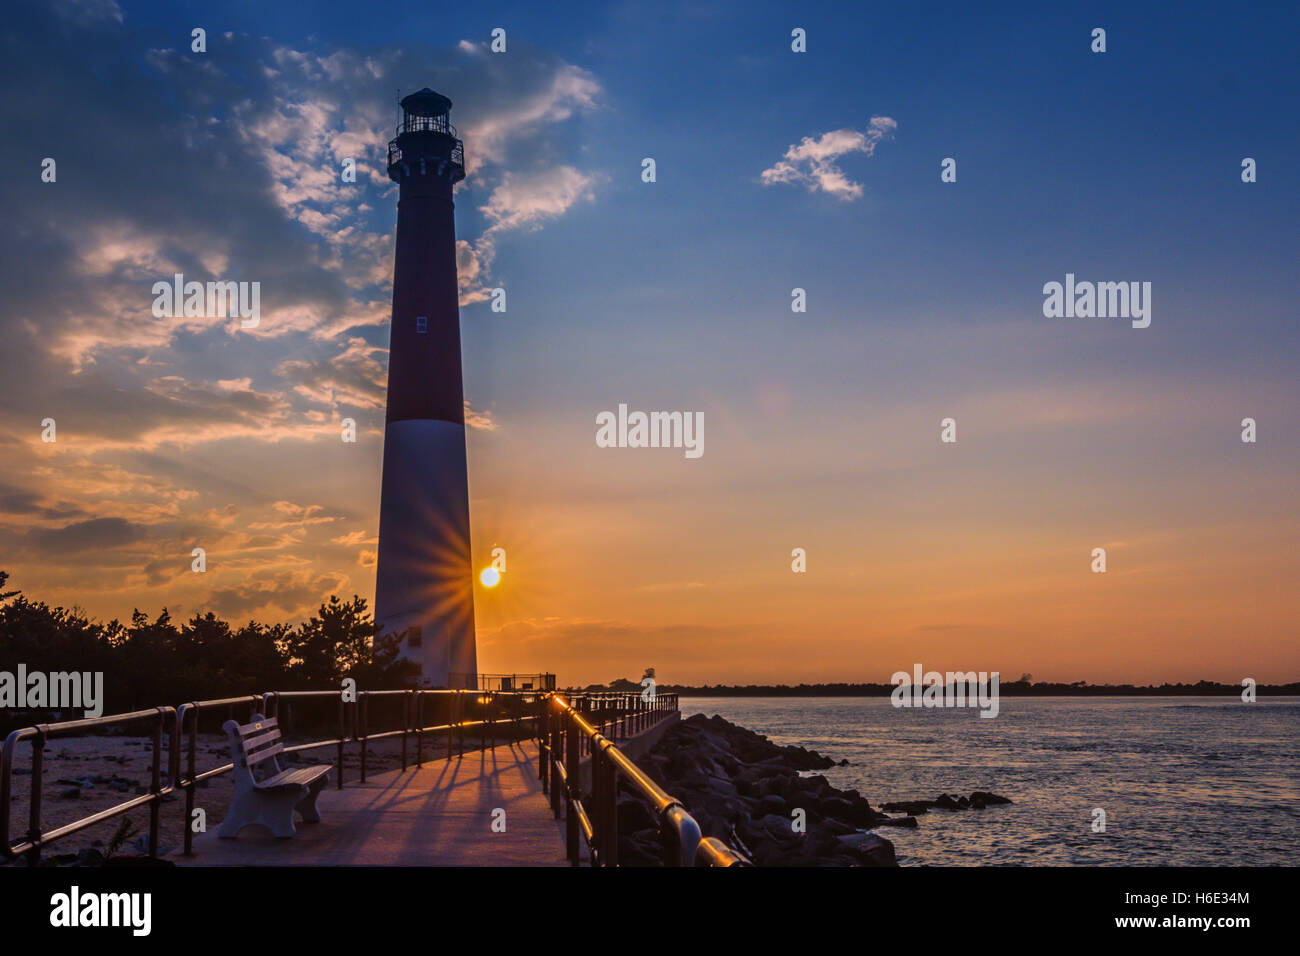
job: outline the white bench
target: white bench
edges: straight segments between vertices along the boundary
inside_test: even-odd
[[[217,831],[220,838],[235,838],[244,826],[255,824],[266,826],[275,837],[287,838],[295,835],[294,811],[299,812],[305,822],[318,822],[320,817],[316,807],[317,796],[327,783],[330,764],[283,771],[274,756],[284,750],[277,720],[253,713],[251,724],[241,725],[230,719],[223,726],[231,745],[235,795],[228,812]]]

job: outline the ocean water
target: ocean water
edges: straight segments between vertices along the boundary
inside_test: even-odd
[[[902,709],[883,698],[683,698],[682,714],[716,714],[785,744],[798,744],[851,764],[823,772],[839,789],[856,789],[873,804],[986,789],[1013,799],[1012,805],[953,812],[934,810],[919,816],[917,830],[890,828],[877,831],[893,841],[902,865],[1300,865],[1300,698],[1271,698],[1248,704],[1225,698],[1001,698],[999,716],[982,720],[975,709]],[[1095,807],[1106,811],[1106,832],[1092,832]]]

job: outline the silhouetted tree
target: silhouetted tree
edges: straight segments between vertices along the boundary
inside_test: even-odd
[[[20,591],[4,591],[9,575],[0,570],[0,669],[14,674],[21,663],[31,672],[103,671],[105,678],[105,712],[118,713],[155,706],[289,689],[339,689],[343,678],[354,677],[360,690],[410,686],[418,665],[397,659],[398,638],[376,638],[366,600],[356,595],[347,603],[332,595],[309,620],[297,627],[251,621],[237,629],[211,612],[195,614],[178,628],[166,607],[153,619],[136,608],[129,623],[92,621],[81,612],[29,601]],[[31,714],[13,718],[20,723],[31,723]]]

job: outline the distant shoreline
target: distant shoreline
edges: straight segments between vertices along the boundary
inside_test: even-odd
[[[1242,686],[1201,682],[1194,684],[1168,684],[1156,686],[1116,685],[1086,685],[1042,683],[1001,682],[998,694],[1007,697],[1224,697],[1241,698]],[[684,697],[888,697],[896,689],[893,684],[740,685],[692,686],[659,684],[657,690],[662,693],[675,693]],[[1300,696],[1300,682],[1277,685],[1258,685],[1255,689],[1256,695],[1276,697]]]

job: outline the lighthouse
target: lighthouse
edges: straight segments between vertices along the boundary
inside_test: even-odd
[[[377,633],[399,637],[399,657],[419,663],[419,687],[477,687],[467,468],[454,218],[453,185],[465,177],[462,144],[449,120],[451,100],[427,88],[401,99],[404,118],[388,148],[388,174],[399,186],[375,601]]]

